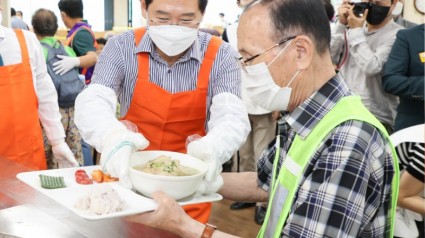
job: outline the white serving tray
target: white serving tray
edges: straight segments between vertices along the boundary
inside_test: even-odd
[[[25,172],[17,174],[17,178],[70,210],[79,216],[89,220],[96,220],[127,216],[155,210],[157,206],[156,202],[152,199],[144,196],[124,187],[118,182],[110,182],[97,184],[96,182],[90,185],[82,185],[75,182],[75,171],[79,169],[84,169],[90,178],[92,170],[101,169],[101,166],[87,166],[85,167],[48,170]],[[83,211],[74,207],[75,203],[89,194],[89,192],[96,188],[96,186],[110,186],[115,189],[124,202],[123,210],[118,212],[102,215],[93,215],[86,211]],[[58,189],[46,189],[42,188],[40,183],[39,174],[51,176],[63,176],[67,187]],[[179,201],[180,205],[196,204],[197,203],[210,202],[222,200],[222,196],[218,194],[213,194],[211,195],[195,196],[183,201]]]

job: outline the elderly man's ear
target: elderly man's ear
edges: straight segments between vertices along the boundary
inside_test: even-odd
[[[313,59],[313,55],[315,50],[314,45],[311,39],[306,36],[303,35],[299,36],[295,39],[295,45],[297,53],[296,61],[298,70],[302,71],[305,70],[310,67],[311,63]]]

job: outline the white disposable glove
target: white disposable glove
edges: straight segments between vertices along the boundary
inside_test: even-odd
[[[73,57],[61,55],[57,55],[58,58],[63,59],[54,63],[53,64],[53,69],[56,74],[63,75],[72,69],[80,66],[80,61],[78,57]]]
[[[122,185],[130,189],[132,186],[131,182],[128,176],[129,167],[129,163],[131,155],[136,151],[145,149],[149,145],[149,141],[140,133],[130,131],[124,124],[120,122],[116,122],[111,128],[104,136],[102,141],[100,165],[104,166],[103,167],[103,171],[109,174],[113,177],[118,177]]]
[[[75,159],[74,155],[67,144],[66,145],[65,141],[62,141],[56,144],[52,143],[53,160],[58,163],[58,168],[65,168],[78,167],[79,165],[77,161]]]
[[[215,145],[214,140],[213,140],[207,136],[202,137],[202,138],[194,140],[188,144],[187,149],[187,154],[202,160],[208,164],[208,169],[206,174],[198,190],[197,191],[197,195],[208,194],[213,194],[217,192],[221,188],[223,184],[223,180],[221,174],[222,170],[222,166],[221,162],[217,157],[217,152],[214,145]],[[192,138],[188,138],[189,142]]]

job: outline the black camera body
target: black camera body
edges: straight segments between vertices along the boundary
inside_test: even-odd
[[[357,17],[361,17],[362,15],[365,11],[367,8],[370,12],[370,10],[373,4],[370,2],[360,2],[356,3],[351,3],[355,6],[353,8],[353,12]]]

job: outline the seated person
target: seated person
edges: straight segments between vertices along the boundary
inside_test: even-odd
[[[399,131],[393,134],[391,138],[396,149],[399,159],[401,173],[400,180],[400,187],[398,201],[397,219],[394,233],[395,237],[424,237],[423,233],[424,229],[423,217],[425,214],[425,200],[423,194],[425,187],[425,170],[424,165],[425,159],[424,124],[413,126]]]

